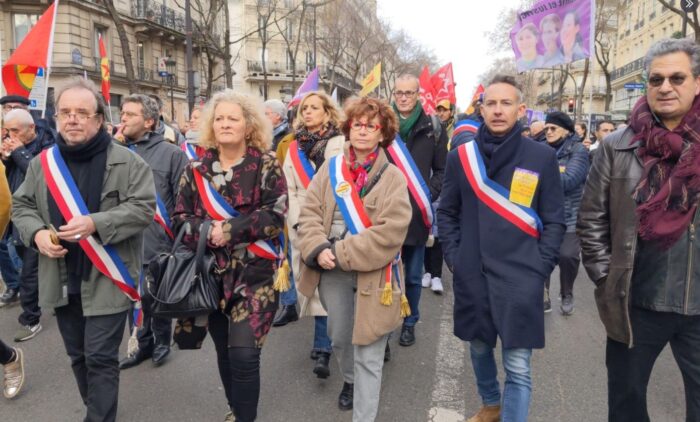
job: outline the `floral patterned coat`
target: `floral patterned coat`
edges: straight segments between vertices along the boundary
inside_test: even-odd
[[[224,248],[214,248],[211,244],[219,266],[228,270],[222,275],[222,289],[224,296],[221,302],[221,310],[230,316],[229,347],[261,347],[270,328],[278,304],[278,295],[273,289],[273,278],[277,263],[254,255],[246,249],[247,245],[261,239],[270,240],[278,246],[278,236],[283,230],[287,206],[287,190],[285,178],[274,154],[248,147],[244,157],[227,171],[223,170],[219,161],[217,149],[208,149],[200,159],[189,164],[183,174],[173,217],[174,227],[177,233],[185,222],[189,222],[191,229],[183,236],[183,243],[195,251],[201,222],[209,217],[203,204],[192,172],[199,172],[235,210],[241,213],[239,217],[226,220],[223,225],[224,237],[230,242]]]

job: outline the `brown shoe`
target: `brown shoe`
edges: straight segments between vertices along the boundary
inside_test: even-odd
[[[493,406],[482,406],[478,413],[471,417],[466,422],[500,422],[500,405],[495,405]]]
[[[7,399],[11,399],[18,395],[23,385],[24,379],[24,361],[22,349],[15,348],[15,360],[4,365],[4,373],[3,394]]]

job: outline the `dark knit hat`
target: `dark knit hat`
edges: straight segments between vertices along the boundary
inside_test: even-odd
[[[29,99],[18,95],[7,95],[5,96],[0,98],[0,105],[3,105],[7,103],[19,103],[24,104],[28,106],[30,103]]]
[[[562,127],[570,132],[574,132],[575,130],[574,124],[570,117],[566,113],[558,111],[547,113],[545,124],[553,124]]]

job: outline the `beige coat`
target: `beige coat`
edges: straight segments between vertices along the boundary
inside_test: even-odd
[[[4,163],[0,162],[0,237],[2,237],[8,225],[10,220],[11,200],[11,195],[8,183],[6,176]]]
[[[400,307],[401,294],[394,279],[393,299],[391,306],[381,305],[380,299],[384,284],[384,271],[387,265],[392,262],[400,250],[408,229],[412,214],[405,178],[398,168],[389,164],[377,183],[362,201],[373,226],[357,235],[347,234],[345,238],[335,242],[334,249],[338,264],[342,270],[357,272],[357,292],[355,301],[355,315],[352,344],[368,345],[395,329],[401,324]],[[321,272],[314,268],[315,259],[319,252],[330,245],[328,239],[335,210],[337,206],[330,183],[328,165],[326,161],[311,182],[299,220],[297,245],[303,260],[301,272],[297,282],[297,288],[302,295],[309,297],[314,295],[320,280]],[[381,150],[367,180],[373,180],[374,176],[387,162],[385,152]]]
[[[297,239],[297,231],[295,228],[298,222],[301,207],[303,206],[306,196],[306,189],[294,168],[289,154],[287,153],[284,160],[283,167],[283,171],[286,179],[288,190],[288,205],[287,223],[289,240],[292,246],[291,254],[292,258],[291,267],[295,278],[300,272],[300,257],[298,252]],[[325,316],[326,313],[321,303],[317,293],[308,300],[305,298],[300,298],[301,316]],[[324,154],[326,160],[343,152],[343,146],[345,142],[344,136],[340,135],[328,140]]]

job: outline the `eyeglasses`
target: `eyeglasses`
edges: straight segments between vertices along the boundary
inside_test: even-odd
[[[409,98],[414,96],[416,93],[416,91],[396,91],[395,90],[394,95],[396,98],[407,97]]]
[[[675,86],[679,86],[683,84],[687,77],[687,75],[683,74],[675,74],[668,77],[658,75],[654,75],[648,78],[648,84],[653,87],[659,87],[663,85],[666,79],[668,79],[671,85]]]
[[[544,131],[547,132],[551,131],[552,132],[556,131],[558,128],[555,126],[548,126],[544,128]]]
[[[17,109],[27,109],[27,107],[23,105],[16,105],[5,104],[2,108],[3,111],[8,112]]]
[[[382,126],[378,124],[370,123],[362,123],[357,121],[353,121],[351,124],[350,128],[353,130],[358,131],[364,128],[366,129],[368,133],[373,133],[379,130]]]
[[[100,113],[91,114],[85,111],[78,111],[73,113],[66,111],[61,111],[55,114],[55,118],[60,121],[66,121],[73,117],[79,122],[83,123],[89,119],[95,117]]]
[[[138,116],[141,116],[142,114],[126,111],[123,111],[119,113],[120,117],[122,117],[126,116],[126,117],[130,118]]]

